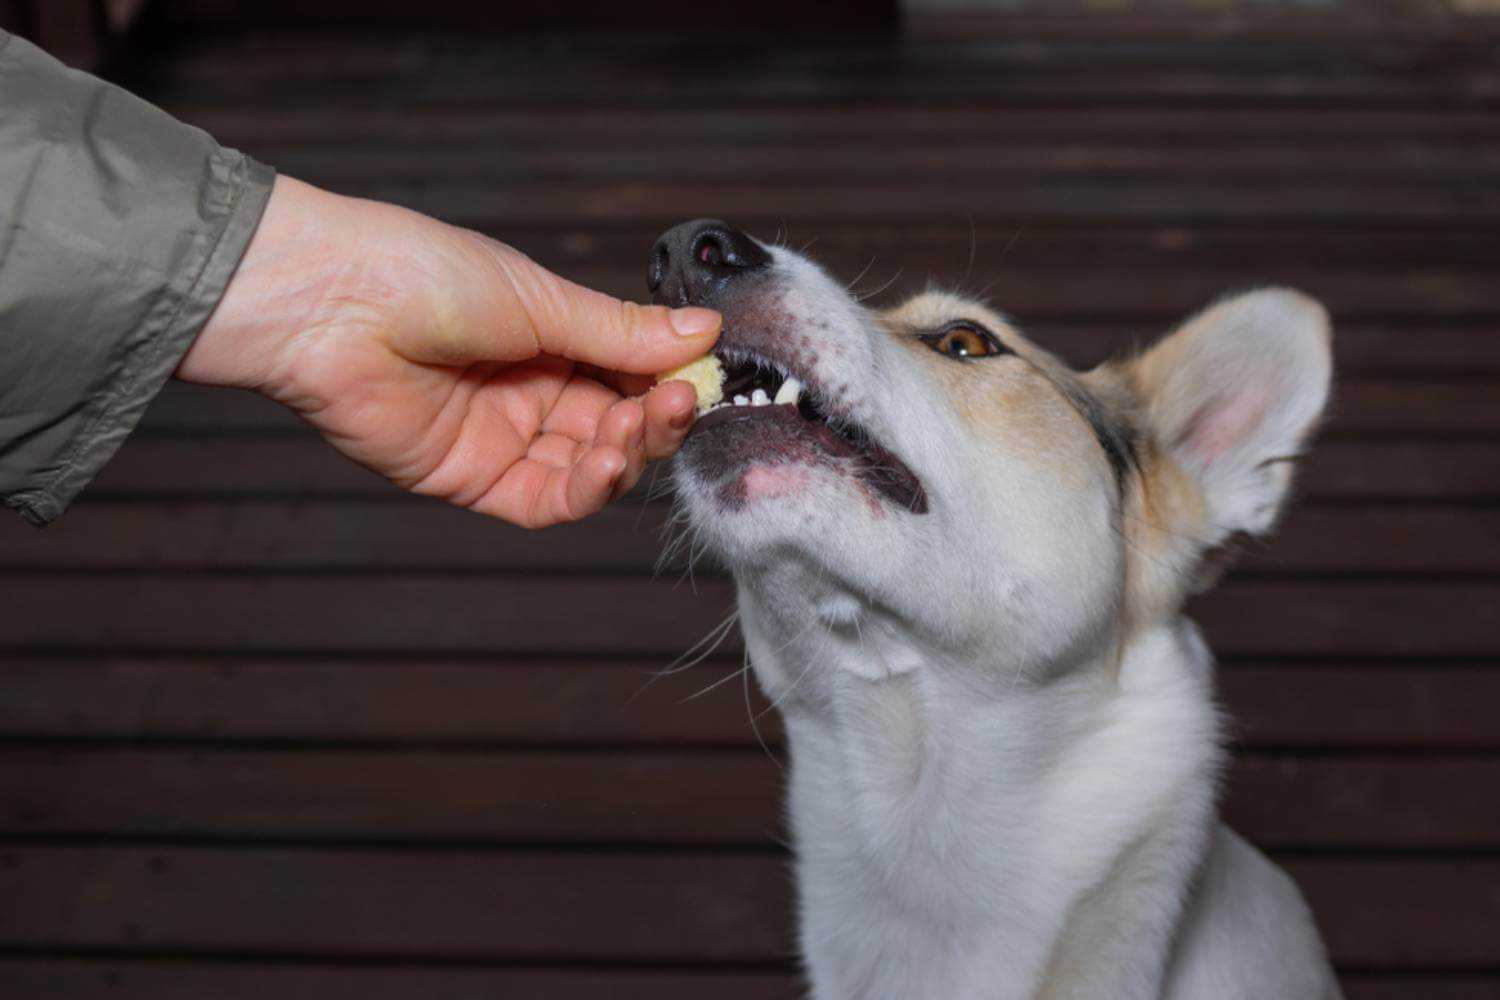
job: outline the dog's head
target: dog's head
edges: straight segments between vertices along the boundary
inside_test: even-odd
[[[999,639],[1018,666],[1048,663],[1174,613],[1213,555],[1235,536],[1268,532],[1287,494],[1294,456],[1326,403],[1330,373],[1329,327],[1322,307],[1294,291],[1261,290],[1214,304],[1142,354],[1079,373],[1024,337],[1000,314],[976,300],[931,290],[883,311],[872,311],[803,255],[757,241],[721,222],[699,220],[671,229],[653,248],[648,277],[656,302],[705,305],[723,312],[726,327],[716,350],[727,368],[726,401],[698,421],[677,458],[678,490],[694,533],[757,593],[762,612],[794,624],[812,614],[833,628],[896,626],[928,648],[960,650]]]

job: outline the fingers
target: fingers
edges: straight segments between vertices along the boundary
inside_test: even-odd
[[[626,458],[626,465],[615,481],[612,499],[624,494],[636,483],[646,462],[644,443],[645,425],[645,413],[640,403],[634,400],[623,400],[613,406],[600,422],[598,434],[594,446],[618,449]]]
[[[510,248],[496,244],[496,259],[514,297],[514,309],[525,317],[537,351],[617,371],[651,375],[675,368],[707,353],[717,339],[723,322],[717,312],[693,306],[670,310],[662,306],[647,306],[620,300],[570,282],[550,272]]]
[[[628,464],[624,454],[612,446],[597,445],[588,448],[573,462],[561,465],[531,457],[524,458],[510,467],[498,483],[472,507],[476,511],[505,520],[524,528],[537,529],[578,520],[598,513],[614,496],[617,482]]]
[[[696,392],[686,381],[674,380],[662,384],[649,391],[641,401],[644,413],[645,436],[644,441],[645,458],[649,461],[663,460],[676,452],[692,425],[695,417]]]
[[[617,485],[628,465],[626,457],[615,447],[604,445],[596,445],[583,455],[571,470],[560,474],[565,477],[565,498],[563,510],[558,511],[556,521],[576,520],[596,514],[616,495]]]

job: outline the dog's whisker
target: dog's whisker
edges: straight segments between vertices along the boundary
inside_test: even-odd
[[[749,683],[749,676],[751,665],[748,649],[744,655],[744,662],[741,671],[744,703],[749,723],[758,743],[769,759],[780,769],[785,769],[780,760],[773,754],[762,735],[758,725],[758,716],[754,713],[750,698]]]
[[[893,285],[900,277],[904,269],[899,268],[884,284],[869,292],[855,297],[856,302],[862,303],[871,299],[881,294]]]
[[[680,673],[701,663],[714,653],[723,642],[739,619],[739,611],[733,610],[706,635],[666,667],[654,672],[650,677],[625,703],[627,707],[649,688],[662,678]]]

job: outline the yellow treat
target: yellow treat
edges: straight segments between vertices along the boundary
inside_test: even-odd
[[[709,354],[674,370],[660,374],[656,377],[657,384],[671,380],[684,380],[693,385],[697,393],[696,413],[702,415],[723,399],[722,390],[725,379],[725,372],[718,358]]]

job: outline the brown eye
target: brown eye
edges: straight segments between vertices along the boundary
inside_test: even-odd
[[[980,328],[968,325],[959,324],[941,330],[921,335],[920,339],[936,352],[957,359],[984,357],[1002,353],[1004,349],[992,335]]]

